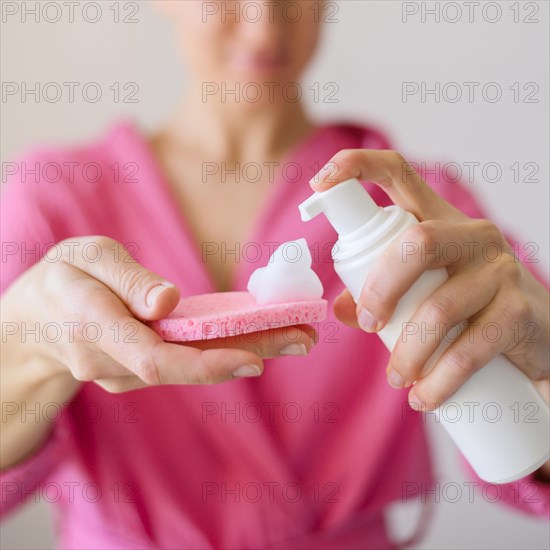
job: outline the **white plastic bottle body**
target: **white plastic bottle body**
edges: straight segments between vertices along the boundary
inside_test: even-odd
[[[550,412],[548,406],[529,378],[503,355],[499,355],[470,378],[453,396],[434,411],[436,421],[443,425],[480,478],[491,483],[507,483],[524,477],[542,465],[549,458],[550,422]],[[394,238],[407,228],[419,222],[410,214],[393,206],[386,211],[392,211],[392,220],[385,223],[384,232],[374,247],[371,241],[365,249],[361,245],[361,239],[369,240],[367,236],[339,239],[333,250],[334,266],[338,275],[357,302],[369,271],[376,259]],[[393,350],[404,329],[415,331],[424,330],[409,323],[419,305],[449,278],[445,268],[426,271],[401,299],[391,319],[378,335],[389,350]],[[423,374],[429,371],[445,351],[466,327],[466,322],[451,330],[454,336],[442,337],[440,344],[424,368]]]

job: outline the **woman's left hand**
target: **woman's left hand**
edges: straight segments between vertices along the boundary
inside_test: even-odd
[[[421,304],[410,321],[421,329],[414,334],[398,340],[387,367],[388,382],[393,388],[410,387],[409,402],[414,409],[432,410],[452,396],[474,373],[502,353],[539,385],[541,392],[548,394],[550,371],[548,351],[550,319],[549,293],[517,259],[499,228],[489,220],[469,218],[440,197],[414,170],[399,153],[392,151],[366,150],[345,150],[338,153],[310,183],[315,191],[322,191],[350,178],[374,182],[386,192],[394,203],[415,215],[421,223],[408,229],[398,236],[375,263],[366,280],[357,306],[346,289],[335,301],[334,310],[337,317],[349,326],[360,327],[367,332],[378,332],[389,321],[400,299],[425,270],[446,267],[450,278]],[[454,341],[427,375],[420,377],[423,367],[449,329],[454,325],[467,320],[468,325],[463,334]]]

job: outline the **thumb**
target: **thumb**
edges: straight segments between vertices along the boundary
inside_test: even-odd
[[[61,260],[100,282],[110,289],[126,306],[136,317],[145,320],[155,320],[167,316],[178,304],[180,295],[178,287],[140,265],[127,251],[121,243],[104,236],[91,236],[58,243],[57,250],[61,246],[62,253]]]
[[[324,191],[348,179],[355,178],[366,181],[371,181],[383,189],[389,196],[393,203],[412,213],[421,221],[432,219],[444,219],[450,221],[462,221],[468,218],[437,194],[418,174],[399,152],[388,150],[357,150],[343,150],[336,154],[310,182],[312,188],[316,191]]]

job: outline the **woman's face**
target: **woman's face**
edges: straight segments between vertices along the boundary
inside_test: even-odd
[[[324,2],[317,0],[294,1],[286,0],[239,0],[235,1],[211,0],[187,0],[181,1],[164,0],[155,2],[172,19],[185,61],[193,77],[203,82],[222,83],[238,83],[257,82],[282,84],[297,81],[302,71],[314,53],[319,38]]]

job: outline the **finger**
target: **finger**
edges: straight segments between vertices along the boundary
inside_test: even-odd
[[[411,407],[417,410],[433,410],[449,399],[473,374],[486,365],[498,354],[506,352],[514,343],[513,333],[510,329],[514,322],[514,311],[509,304],[500,299],[488,308],[473,318],[459,338],[445,351],[432,370],[414,384],[409,393],[409,400]]]
[[[74,301],[65,301],[69,318],[78,319],[79,335],[80,342],[85,338],[81,327],[92,326],[100,327],[100,338],[94,338],[94,342],[90,344],[94,349],[105,353],[149,385],[166,384],[182,384],[215,383],[243,376],[258,376],[263,370],[262,360],[254,353],[246,350],[234,349],[212,350],[203,351],[187,346],[165,343],[156,332],[134,318],[119,298],[97,281],[90,279],[86,293],[89,297],[92,287],[94,299],[92,307],[83,311],[81,297],[77,297]],[[93,380],[102,379],[109,375],[96,362],[89,364],[75,366],[76,377],[83,380]]]
[[[412,213],[421,221],[430,219],[464,220],[468,218],[437,194],[428,184],[423,181],[412,165],[405,160],[402,155],[394,151],[384,150],[357,150],[343,150],[336,154],[310,182],[312,187],[316,191],[324,191],[346,180],[353,178],[373,182],[383,189],[389,196],[393,203]]]
[[[548,404],[550,404],[550,380],[546,379],[542,379],[544,380],[538,380],[534,381],[534,383],[538,390]]]
[[[106,378],[104,379],[96,380],[95,383],[110,393],[121,393],[131,391],[148,387],[146,383],[136,376],[122,376],[120,377]]]
[[[334,313],[337,319],[347,325],[353,328],[360,328],[358,322],[356,310],[357,306],[349,290],[345,289],[334,301],[333,308]]]
[[[263,365],[259,356],[252,351],[226,348],[202,351],[193,347],[163,342],[156,333],[144,325],[140,325],[139,344],[133,349],[116,347],[110,352],[145,382],[150,385],[163,384],[206,384],[222,382],[233,378],[247,376],[259,376],[263,371]]]
[[[487,307],[498,293],[498,283],[491,270],[486,270],[473,277],[471,271],[464,271],[451,278],[441,286],[419,306],[411,320],[404,327],[402,333],[393,350],[387,369],[388,382],[395,388],[407,387],[420,377],[422,369],[445,338],[451,339],[454,333],[452,329],[459,323],[472,317]]]
[[[234,349],[244,349],[250,351],[263,358],[291,355],[307,355],[314,345],[315,331],[312,326],[300,325],[260,331],[224,338],[219,338],[187,343],[191,346],[202,350],[219,348]]]
[[[163,343],[157,346],[155,355],[145,358],[153,361],[157,365],[158,383],[169,384],[212,384],[239,378],[261,376],[264,367],[260,357],[247,350],[225,348],[201,350],[182,345]],[[147,372],[150,363],[145,361],[144,365]]]
[[[176,306],[179,300],[179,291],[176,286],[140,265],[125,249],[120,243],[107,237],[99,236],[80,238],[78,241],[65,241],[59,244],[63,253],[62,258],[64,262],[76,268],[99,281],[117,295],[133,314],[142,319],[151,320],[159,319],[168,315]],[[55,253],[50,250],[49,254]]]
[[[452,271],[456,271],[460,266],[468,262],[469,255],[464,245],[472,240],[472,230],[468,224],[452,224],[438,220],[430,220],[410,227],[394,239],[374,264],[369,272],[362,290],[357,307],[357,315],[360,327],[367,332],[375,332],[381,330],[392,317],[399,301],[426,270],[452,266]]]
[[[314,326],[306,324],[300,324],[298,325],[293,325],[298,329],[303,332],[310,338],[313,343],[313,344],[317,344],[319,340],[319,336],[317,331]]]
[[[77,380],[88,382],[95,381],[99,378],[119,378],[135,376],[127,368],[105,352],[98,349],[88,349],[82,354],[82,344],[74,343],[79,346],[79,351],[73,355],[67,355],[65,347],[65,357],[59,357],[60,361],[65,364],[72,374]]]
[[[259,376],[263,371],[263,364],[260,357],[252,351],[237,349],[224,348],[207,350],[203,351],[194,347],[164,342],[154,331],[144,325],[139,324],[138,343],[106,346],[108,351],[115,359],[123,364],[140,378],[148,385],[171,384],[212,384],[246,376]]]

